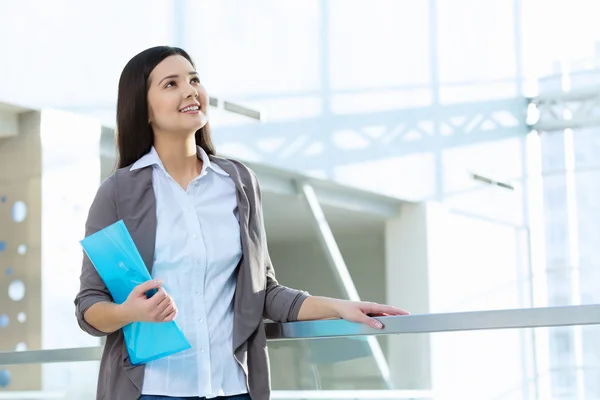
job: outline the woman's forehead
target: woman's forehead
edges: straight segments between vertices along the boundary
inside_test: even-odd
[[[182,74],[187,75],[191,72],[195,72],[195,70],[191,63],[184,57],[179,55],[173,55],[175,56],[170,56],[161,61],[154,69],[149,76],[154,79],[162,79],[167,76],[174,75],[178,75]]]

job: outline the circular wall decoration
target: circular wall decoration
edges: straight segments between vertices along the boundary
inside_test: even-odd
[[[27,351],[28,348],[26,344],[27,343],[22,342],[18,343],[14,350],[18,352],[23,351]]]
[[[10,321],[8,315],[6,314],[0,314],[0,329],[5,328],[8,326]]]
[[[25,313],[24,312],[20,312],[17,316],[17,318],[18,322],[23,323],[25,323],[27,319],[27,317]]]
[[[5,388],[9,386],[11,381],[11,375],[9,371],[7,370],[0,370],[0,388]]]
[[[12,211],[12,217],[13,221],[18,223],[22,222],[26,219],[27,215],[27,207],[25,203],[21,201],[17,201],[13,204]]]
[[[9,284],[8,291],[9,298],[14,301],[19,301],[23,299],[26,291],[24,282],[18,279],[13,281]]]
[[[18,246],[17,250],[18,254],[23,255],[25,255],[27,252],[27,246],[23,244],[22,244]]]

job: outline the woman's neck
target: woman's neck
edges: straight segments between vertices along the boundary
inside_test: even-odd
[[[186,138],[165,138],[155,134],[154,146],[166,170],[169,174],[174,179],[185,189],[186,189],[190,181],[200,174],[202,167],[202,161],[198,159],[195,138],[193,135]]]

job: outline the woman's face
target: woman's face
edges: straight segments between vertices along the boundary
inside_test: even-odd
[[[208,96],[205,89],[200,83],[199,76],[187,59],[182,56],[177,55],[167,57],[154,68],[149,77],[148,101],[149,121],[153,128],[155,134],[173,132],[193,133],[204,126],[207,122]]]

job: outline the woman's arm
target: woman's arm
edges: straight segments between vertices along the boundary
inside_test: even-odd
[[[301,307],[309,296],[306,292],[290,288],[280,285],[276,279],[275,274],[268,251],[265,237],[264,247],[266,266],[266,290],[265,303],[263,317],[276,322],[289,322],[296,321]]]
[[[111,333],[132,322],[142,321],[151,322],[165,322],[173,320],[177,314],[177,310],[173,301],[161,287],[162,281],[156,280],[150,280],[139,285],[130,293],[127,299],[124,303],[118,305],[114,303],[103,301],[93,304],[84,314],[85,321],[99,331],[107,333]],[[146,293],[153,289],[159,289],[152,297],[148,298]]]
[[[301,305],[298,315],[298,320],[314,320],[336,318],[342,318],[354,322],[364,323],[376,329],[384,328],[382,323],[370,316],[409,315],[407,311],[391,306],[368,302],[357,302],[317,296],[310,296]]]
[[[84,314],[85,321],[97,330],[103,333],[108,334],[115,332],[131,322],[126,316],[121,305],[118,305],[112,302],[105,301],[101,301],[92,305]]]
[[[264,259],[266,264],[266,295],[264,311],[264,317],[277,322],[290,322],[300,320],[313,320],[335,318],[342,318],[354,322],[366,323],[374,328],[379,329],[383,327],[381,323],[370,316],[402,315],[410,314],[406,311],[395,307],[369,302],[357,302],[310,295],[303,291],[293,289],[280,285],[275,278],[275,272],[269,254],[263,217],[260,190],[257,179],[256,184],[258,195],[257,208],[260,212],[258,216],[263,238]]]
[[[161,287],[162,281],[150,280],[139,285],[130,293],[126,301],[120,305],[115,304],[106,286],[88,257],[84,253],[80,283],[80,290],[75,299],[76,314],[79,325],[86,332],[93,336],[105,336],[116,331],[131,322],[138,321],[164,322],[173,320],[177,314],[177,310],[173,301]],[[102,183],[91,206],[86,223],[85,237],[86,237],[114,223],[119,219],[116,210],[116,200],[113,175]],[[145,294],[152,289],[159,289],[152,297],[148,298]]]
[[[80,290],[75,299],[76,315],[79,325],[84,331],[93,336],[104,336],[113,331],[109,330],[99,329],[92,324],[84,317],[93,306],[100,303],[105,303],[97,308],[92,313],[92,318],[96,323],[99,318],[96,314],[100,309],[105,311],[111,307],[108,303],[113,303],[113,299],[101,278],[84,251],[83,256],[82,269],[80,277]],[[118,221],[116,207],[114,175],[104,181],[100,186],[89,210],[85,228],[85,235],[86,237]],[[106,328],[105,325],[100,328]]]

